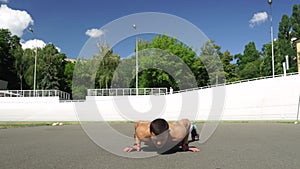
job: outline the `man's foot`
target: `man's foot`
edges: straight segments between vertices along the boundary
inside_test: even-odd
[[[191,135],[192,141],[198,141],[199,139],[199,133],[198,135],[196,128],[197,130],[197,127],[194,123],[193,125],[193,129],[192,127]]]
[[[192,140],[194,141],[198,141],[199,139],[199,134],[195,134],[197,135],[192,136]]]

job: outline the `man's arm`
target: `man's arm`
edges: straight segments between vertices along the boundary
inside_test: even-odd
[[[195,147],[189,147],[188,144],[189,143],[188,140],[190,132],[190,128],[193,127],[190,121],[191,120],[185,119],[183,119],[178,122],[178,123],[185,128],[185,135],[182,141],[182,150],[185,151],[200,152],[200,149],[199,149]],[[184,132],[183,130],[182,132]]]
[[[149,139],[151,137],[149,127],[150,123],[148,122],[138,122],[136,123],[135,124],[135,132],[134,136],[135,138],[135,142],[133,146],[131,147],[126,147],[123,151],[127,152],[136,151],[140,151],[141,145],[141,141],[145,141]]]

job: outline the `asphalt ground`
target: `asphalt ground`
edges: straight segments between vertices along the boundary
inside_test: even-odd
[[[94,143],[83,130],[80,125],[52,126],[35,127],[4,129],[0,129],[0,168],[3,169],[50,169],[54,168],[61,169],[75,169],[79,168],[86,169],[116,169],[120,168],[133,169],[191,169],[195,168],[200,169],[300,169],[300,125],[289,124],[285,123],[221,123],[215,132],[208,141],[202,144],[194,141],[190,144],[201,149],[201,152],[196,153],[188,152],[175,152],[168,154],[161,155],[157,154],[155,156],[144,158],[132,158],[124,157],[113,154]],[[114,123],[110,125],[118,131],[131,136],[133,132],[133,123]],[[115,139],[110,141],[112,145],[117,144],[121,140]],[[133,154],[140,153],[154,153],[152,152],[133,152]],[[201,123],[197,126],[201,129]]]

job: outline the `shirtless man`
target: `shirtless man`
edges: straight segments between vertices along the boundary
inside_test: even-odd
[[[199,140],[199,136],[196,131],[194,127],[188,119],[183,119],[177,122],[169,123],[165,120],[160,118],[154,120],[151,122],[139,122],[135,123],[135,142],[134,146],[125,148],[124,151],[129,152],[136,150],[137,151],[141,151],[141,142],[145,142],[145,144],[156,147],[160,152],[165,152],[179,145],[183,151],[188,151],[197,152],[201,151],[197,148],[188,146],[188,140],[189,134],[191,131],[193,140]]]

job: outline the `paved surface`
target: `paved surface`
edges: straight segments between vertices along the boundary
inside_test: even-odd
[[[79,168],[90,169],[106,169],[110,168],[114,169],[123,168],[129,169],[133,168],[154,169],[191,169],[195,168],[208,169],[287,169],[300,169],[300,125],[272,123],[224,123],[219,125],[213,136],[205,144],[191,143],[201,149],[200,153],[184,152],[177,152],[172,154],[162,155],[140,159],[125,158],[112,154],[96,145],[91,140],[82,129],[80,125],[74,125],[58,127],[35,127],[12,129],[0,129],[0,169],[6,169],[22,168],[35,169],[62,168],[66,169],[70,168],[75,169]],[[131,135],[133,131],[133,124],[128,123],[118,124],[113,124],[114,128],[126,134]],[[117,144],[119,140],[112,140],[112,144]]]

